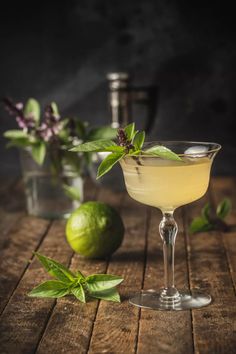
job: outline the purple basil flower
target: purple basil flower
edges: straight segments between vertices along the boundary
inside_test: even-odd
[[[27,127],[26,120],[19,116],[17,116],[16,119],[17,122],[19,127],[24,130],[27,130]]]
[[[35,120],[33,114],[31,114],[31,113],[26,116],[24,115],[23,110],[23,103],[19,102],[15,104],[14,104],[12,100],[8,98],[4,98],[3,101],[5,103],[5,107],[6,109],[10,115],[16,115],[16,120],[18,124],[19,128],[20,128],[27,132],[35,128]]]
[[[54,141],[56,137],[59,133],[63,127],[60,121],[60,116],[55,114],[53,111],[52,107],[50,105],[45,108],[44,116],[44,120],[42,124],[40,125],[36,131],[36,134],[46,142],[48,142],[54,139]]]

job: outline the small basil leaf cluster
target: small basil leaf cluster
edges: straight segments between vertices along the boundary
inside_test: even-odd
[[[177,161],[182,161],[180,157],[169,149],[161,145],[157,145],[143,151],[143,147],[145,140],[145,131],[139,131],[135,129],[135,123],[131,123],[124,128],[119,128],[117,131],[117,142],[107,139],[102,139],[94,141],[87,142],[79,145],[71,149],[70,151],[83,152],[105,152],[110,153],[103,160],[98,169],[97,178],[99,178],[111,170],[114,165],[126,156],[151,155],[156,156],[160,158]]]
[[[120,277],[115,275],[101,274],[95,274],[85,277],[79,270],[75,273],[71,271],[63,265],[52,259],[35,252],[38,259],[49,274],[57,280],[50,280],[43,283],[34,288],[28,295],[32,297],[51,298],[60,298],[69,295],[73,295],[81,302],[85,303],[93,298],[116,302],[120,302],[120,297],[116,287],[124,280]]]
[[[224,220],[229,213],[231,212],[232,206],[231,202],[228,198],[224,198],[217,206],[216,210],[208,203],[202,208],[201,212],[201,216],[195,218],[190,225],[189,231],[193,234],[194,233],[211,231],[216,230],[225,232],[229,231],[229,225],[226,224]]]

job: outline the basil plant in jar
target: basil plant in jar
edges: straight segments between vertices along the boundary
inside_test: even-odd
[[[72,147],[88,140],[95,134],[95,136],[104,131],[112,136],[116,131],[109,127],[89,129],[86,123],[74,118],[62,118],[59,113],[58,108],[55,102],[50,103],[41,113],[40,105],[37,100],[30,98],[25,104],[21,103],[13,103],[11,99],[5,98],[4,103],[8,112],[16,117],[16,121],[18,125],[18,129],[5,131],[4,135],[9,141],[7,147],[19,147],[22,172],[24,182],[27,208],[28,214],[46,218],[59,218],[68,217],[72,211],[82,203],[83,199],[83,184],[85,168],[89,161],[89,157],[82,153],[67,151]]]

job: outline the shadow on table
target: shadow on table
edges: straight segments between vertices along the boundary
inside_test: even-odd
[[[123,262],[127,263],[141,261],[139,262],[144,262],[145,256],[145,251],[144,249],[142,250],[132,250],[118,253],[113,256],[110,261],[113,262]],[[157,260],[157,259],[161,257],[162,260],[162,250],[160,249],[161,250],[157,249],[159,250],[148,251],[148,260],[151,261]]]

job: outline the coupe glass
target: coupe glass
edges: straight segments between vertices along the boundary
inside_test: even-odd
[[[211,300],[210,295],[202,293],[197,290],[187,291],[180,291],[175,287],[174,278],[174,249],[178,226],[173,216],[175,209],[181,206],[192,202],[200,198],[206,193],[209,183],[211,167],[214,158],[221,146],[215,143],[178,141],[164,141],[160,142],[145,143],[144,150],[156,145],[163,145],[178,154],[182,161],[177,161],[162,159],[156,156],[145,155],[133,156],[128,156],[121,160],[121,164],[128,193],[134,199],[144,204],[159,208],[164,214],[159,226],[159,230],[163,243],[164,269],[164,286],[158,293],[150,292],[141,292],[129,300],[131,303],[139,307],[163,310],[183,310],[202,307],[210,304]]]

